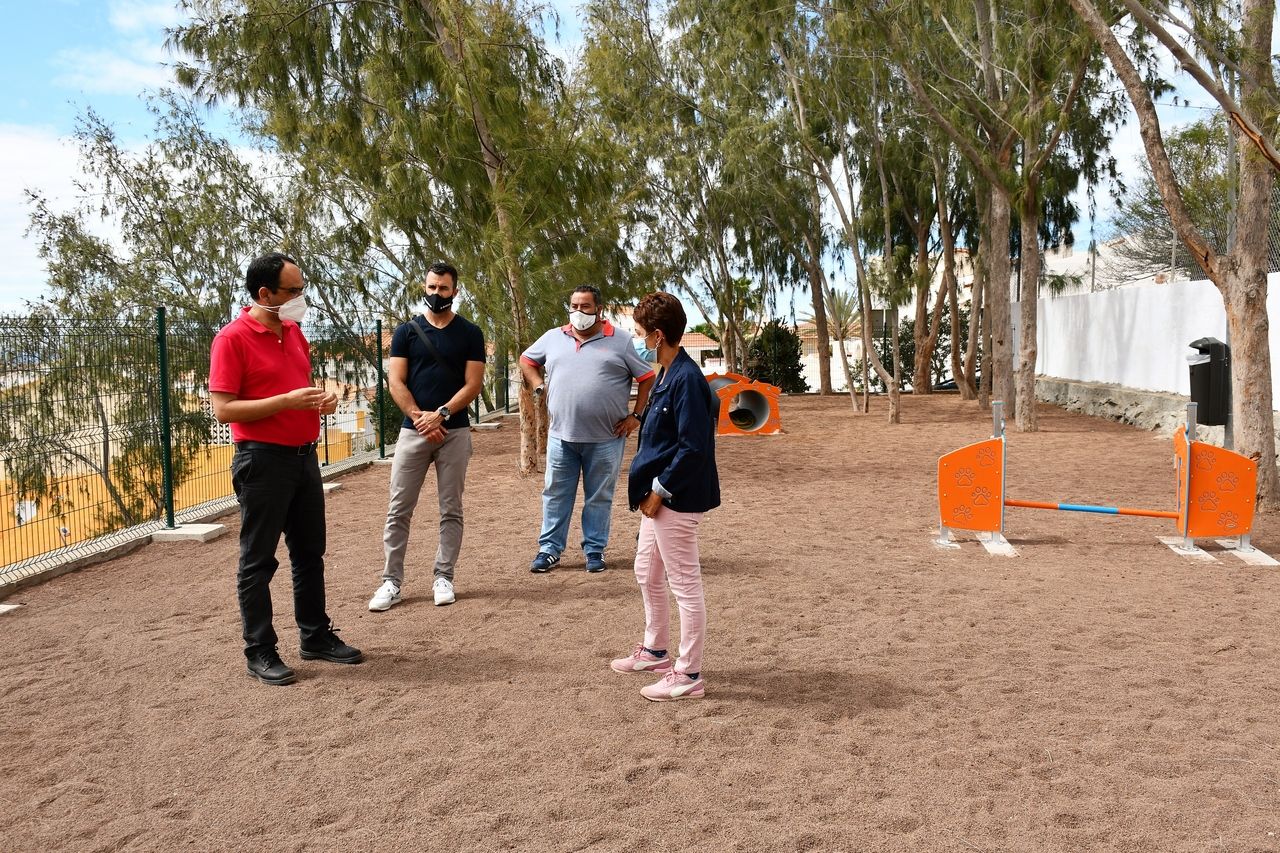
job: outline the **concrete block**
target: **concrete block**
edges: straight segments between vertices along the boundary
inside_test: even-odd
[[[323,489],[326,494],[341,490],[343,484],[340,482],[332,482],[323,484]]]
[[[1,614],[18,609],[24,605],[8,605],[0,604],[0,614]]]
[[[493,422],[488,422],[484,423],[479,423],[471,425],[473,430],[480,430],[487,431],[500,429],[502,425],[501,423]]]
[[[208,542],[224,534],[227,529],[225,525],[217,524],[184,524],[172,529],[161,529],[152,533],[153,542],[188,541]]]

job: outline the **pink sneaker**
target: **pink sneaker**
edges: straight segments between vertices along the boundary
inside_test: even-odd
[[[641,695],[651,701],[668,701],[703,698],[705,694],[704,681],[701,677],[695,680],[684,674],[678,672],[673,669],[665,674],[663,678],[657,682],[641,689]]]
[[[670,655],[658,657],[645,650],[642,644],[637,644],[631,655],[613,660],[609,666],[616,672],[627,674],[637,672],[646,672],[665,673],[671,671],[673,665]]]

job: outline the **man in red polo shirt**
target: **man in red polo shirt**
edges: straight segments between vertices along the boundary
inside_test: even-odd
[[[265,684],[283,685],[295,682],[296,674],[280,659],[273,625],[269,584],[279,564],[275,552],[283,532],[291,563],[295,617],[300,633],[300,657],[355,665],[363,660],[362,652],[340,641],[325,610],[324,561],[326,534],[324,496],[316,452],[321,415],[336,411],[336,394],[312,386],[309,346],[298,325],[306,312],[303,277],[292,257],[272,252],[249,263],[245,282],[252,304],[218,333],[212,345],[209,385],[215,417],[230,425],[236,448],[232,461],[232,482],[241,510],[240,552],[237,586],[248,672]]]

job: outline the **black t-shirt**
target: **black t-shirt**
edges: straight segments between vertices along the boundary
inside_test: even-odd
[[[466,361],[485,362],[485,346],[482,330],[457,314],[444,329],[436,329],[420,314],[411,321],[398,326],[391,340],[390,357],[408,358],[407,386],[419,408],[431,412],[446,404],[463,387]],[[469,427],[468,413],[465,408],[452,414],[444,426],[449,429]],[[416,324],[429,338],[445,361],[454,367],[439,364],[410,323]],[[403,428],[413,429],[412,420],[406,416],[403,422]]]

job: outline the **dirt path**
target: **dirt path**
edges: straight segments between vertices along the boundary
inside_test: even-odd
[[[701,527],[710,621],[704,701],[654,706],[637,695],[646,679],[611,674],[606,661],[639,638],[642,606],[629,568],[638,517],[617,507],[609,572],[588,576],[573,549],[555,573],[532,576],[541,482],[515,475],[516,432],[476,433],[456,606],[433,608],[429,597],[436,505],[424,499],[415,526],[405,604],[381,615],[364,609],[379,580],[388,467],[353,473],[329,500],[329,611],[370,660],[355,668],[298,660],[285,570],[274,583],[282,655],[301,675],[297,686],[269,689],[244,676],[234,595],[235,533],[207,545],[158,545],[11,597],[25,608],[0,616],[6,654],[0,692],[0,848],[7,850],[349,850],[714,851],[1277,850],[1280,725],[1276,721],[1280,570],[1190,562],[1156,542],[1172,522],[1010,510],[1010,537],[1023,556],[995,559],[972,543],[950,553],[930,546],[936,456],[989,434],[989,417],[952,396],[904,400],[904,426],[850,414],[847,399],[784,398],[782,437],[721,440],[718,449],[725,502]],[[1170,443],[1150,433],[1043,408],[1041,434],[1010,436],[1009,483],[1013,497],[1169,508],[1173,502]],[[1276,520],[1261,520],[1257,544],[1280,554]]]

